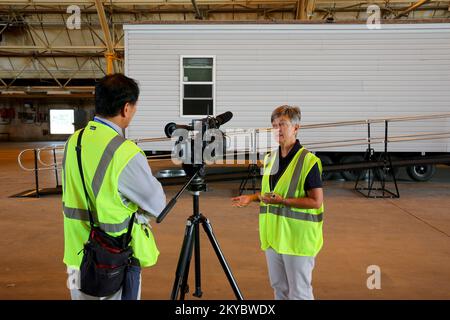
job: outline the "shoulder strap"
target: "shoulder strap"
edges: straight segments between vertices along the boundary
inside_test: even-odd
[[[81,154],[81,140],[85,129],[83,127],[80,132],[78,136],[76,149],[78,166],[83,187],[84,190],[87,203],[87,209],[88,211],[90,224],[91,228],[94,227],[94,222],[92,214],[90,208],[90,201],[87,189],[86,188],[83,171],[82,167]]]
[[[131,238],[131,235],[134,223],[135,217],[136,212],[135,211],[132,215],[131,219],[130,219],[127,231],[126,236],[124,239],[124,240],[125,241],[123,245],[125,248],[128,244]]]
[[[81,144],[82,136],[84,132],[84,127],[80,132],[78,136],[76,149],[78,166],[86,199],[87,203],[87,208],[89,216],[89,219],[91,228],[95,227],[94,226],[94,221],[90,208],[90,200],[88,192],[86,186],[82,167],[81,154]],[[131,234],[134,223],[135,217],[135,213],[133,213],[129,223],[125,239],[125,244],[127,244],[131,238]]]

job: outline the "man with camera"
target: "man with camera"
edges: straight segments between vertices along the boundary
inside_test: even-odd
[[[63,161],[63,192],[64,236],[65,240],[64,259],[69,275],[69,287],[72,300],[95,299],[133,300],[140,299],[141,283],[141,267],[151,266],[156,263],[159,253],[149,226],[149,216],[157,217],[165,206],[166,202],[164,193],[161,185],[152,174],[144,152],[132,141],[125,139],[124,132],[136,113],[139,88],[135,81],[121,74],[107,75],[99,81],[95,88],[95,117],[85,128],[74,133],[66,143]],[[109,255],[112,258],[129,251],[129,256],[125,256],[125,262],[118,266],[89,260],[91,254],[97,254],[97,258]],[[111,289],[112,283],[107,280],[120,276],[117,288]],[[124,240],[122,248],[112,247],[111,243],[118,239]],[[95,274],[87,274],[82,270],[91,270],[95,262]],[[102,296],[101,292],[108,292],[108,296]]]

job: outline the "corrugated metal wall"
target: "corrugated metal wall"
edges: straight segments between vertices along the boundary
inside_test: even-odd
[[[224,128],[270,127],[270,113],[279,104],[293,104],[301,106],[304,124],[394,116],[450,112],[450,24],[383,25],[381,30],[369,30],[363,25],[275,25],[126,25],[126,71],[128,75],[138,80],[142,91],[137,115],[129,129],[129,138],[156,137],[163,136],[163,128],[167,122],[186,123],[190,120],[180,117],[180,55],[216,55],[216,115],[226,111],[233,111],[234,117]],[[302,140],[306,145],[310,142],[366,137],[366,126],[307,130],[301,132]],[[392,123],[390,127],[393,135],[425,132],[450,131],[449,120]],[[448,139],[391,144],[390,150],[403,151],[450,151]],[[373,127],[375,137],[382,134],[382,124]],[[362,146],[341,148],[332,150],[365,150]],[[162,144],[144,147],[150,149],[162,149]]]

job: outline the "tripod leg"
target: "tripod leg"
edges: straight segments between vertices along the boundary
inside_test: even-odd
[[[257,166],[255,165],[252,165],[252,188],[254,193],[256,193],[256,178]],[[255,167],[256,166],[256,169]]]
[[[189,269],[189,262],[191,258],[192,254],[192,245],[193,237],[194,223],[189,218],[186,225],[185,233],[181,250],[177,266],[175,278],[171,295],[171,300],[176,300],[181,286],[185,292],[187,281],[187,277]],[[182,291],[182,296],[184,299],[184,294]]]
[[[212,227],[207,218],[201,215],[201,219],[202,225],[206,233],[223,269],[232,288],[237,299],[239,300],[243,300],[243,297],[233,276],[230,268],[227,263],[218,243],[213,233]]]
[[[390,173],[391,173],[393,180],[396,191],[396,194],[394,196],[395,198],[399,198],[400,197],[397,182],[395,175],[394,169],[392,163],[392,159],[388,153],[389,161]]]
[[[200,248],[200,240],[199,227],[198,222],[195,226],[194,231],[194,241],[195,263],[195,291],[193,295],[196,297],[200,298],[202,296],[201,283],[201,269]]]
[[[188,281],[189,277],[190,265],[193,250],[192,249],[193,245],[191,242],[191,246],[188,250],[189,254],[184,271],[182,278],[179,283],[181,283],[181,284],[179,288],[180,292],[179,300],[185,300],[186,295],[189,291]]]
[[[246,185],[249,177],[249,172],[246,177],[247,178],[242,179],[242,180],[239,187],[239,195],[242,195],[243,193],[246,189]]]
[[[246,186],[248,181],[251,177],[252,174],[251,169],[252,171],[251,164],[250,164],[247,169],[248,171],[246,178],[241,181],[239,189],[239,195],[242,195],[245,190],[247,190]]]
[[[245,179],[241,180],[241,182],[239,188],[239,195],[242,195],[243,191],[245,188],[246,180]]]

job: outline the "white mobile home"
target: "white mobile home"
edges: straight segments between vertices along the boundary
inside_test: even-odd
[[[161,137],[166,123],[188,124],[192,118],[201,118],[209,112],[215,115],[231,110],[235,116],[223,128],[270,128],[270,114],[275,107],[282,104],[292,104],[301,106],[303,124],[310,124],[375,118],[396,117],[450,112],[450,24],[382,24],[380,29],[369,29],[365,24],[266,24],[193,23],[189,24],[137,24],[125,25],[125,65],[127,75],[138,80],[142,91],[136,117],[129,130],[129,138]],[[366,126],[345,126],[301,131],[301,139],[308,147],[308,142],[328,141],[367,137]],[[391,135],[402,135],[450,131],[449,118],[433,120],[391,123],[390,130]],[[389,147],[390,151],[405,152],[450,152],[449,138],[392,143]],[[335,148],[315,148],[311,145],[312,151],[365,151],[366,145]],[[144,149],[169,150],[172,145],[159,143]],[[383,135],[383,125],[372,125],[373,136]],[[373,146],[381,151],[382,145]]]

